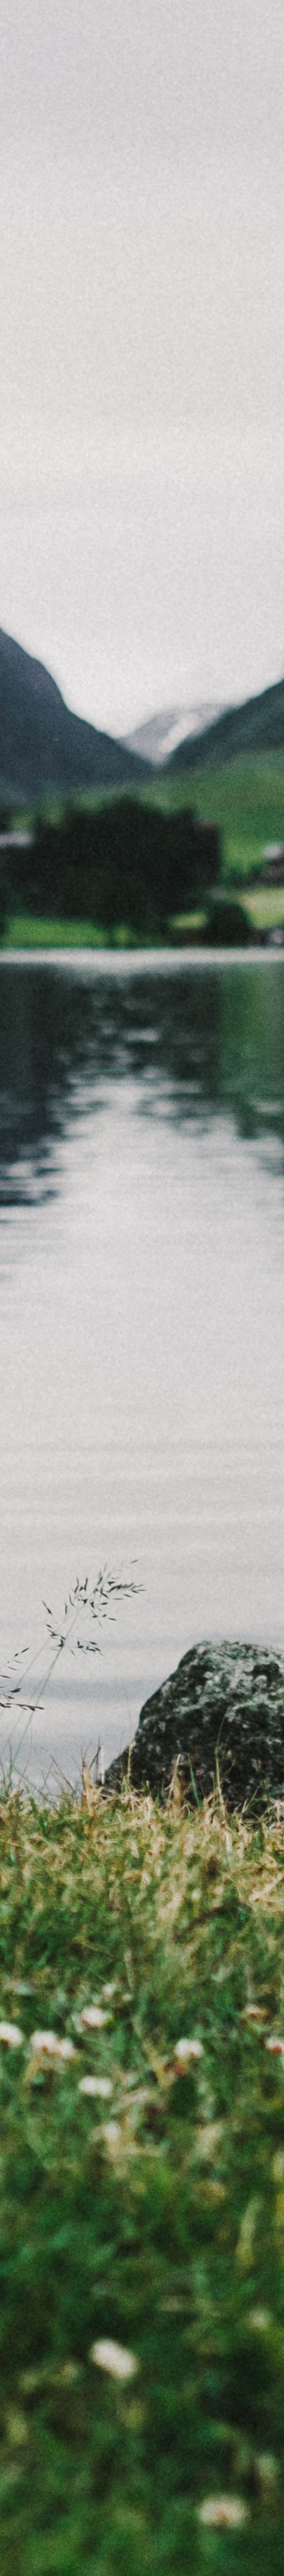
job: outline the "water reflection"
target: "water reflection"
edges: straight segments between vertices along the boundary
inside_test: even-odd
[[[56,1182],[59,1143],[82,1108],[99,1112],[114,1085],[134,1085],[136,1105],[144,1117],[161,1114],[181,1127],[186,1121],[209,1121],[221,1112],[233,1115],[240,1134],[248,1138],[273,1134],[284,1148],[284,983],[283,960],[209,961],[143,960],[139,966],[130,959],[107,958],[84,960],[66,957],[64,961],[0,960],[0,1204],[45,1197]]]
[[[105,1635],[94,1673],[82,1655],[58,1671],[32,1730],[31,1775],[76,1771],[81,1751],[102,1737],[110,1757],[135,1725],[142,1701],[197,1636],[251,1636],[284,1643],[283,1558],[284,1525],[283,1224],[284,1045],[284,959],[119,958],[0,959],[1,1229],[0,1298],[0,1522],[1,1540],[0,1667],[17,1648],[42,1646],[44,1599],[61,1621],[64,1601],[76,1577],[96,1576],[101,1562],[128,1572],[133,1562],[142,1591]]]

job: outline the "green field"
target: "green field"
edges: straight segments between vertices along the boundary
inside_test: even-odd
[[[245,1818],[228,1823],[221,1799],[188,1814],[174,1791],[165,1810],[126,1789],[120,1801],[107,1800],[86,1775],[81,1802],[65,1795],[55,1812],[2,1787],[0,1897],[1,2284],[0,2339],[0,2482],[1,2576],[138,2576],[249,2576],[282,2576],[284,2488],[284,1835],[282,1816],[252,1832]]]
[[[206,767],[179,776],[171,772],[155,783],[154,794],[168,808],[181,808],[188,802],[199,815],[219,825],[223,840],[224,869],[227,874],[235,870],[247,876],[259,863],[265,844],[271,840],[284,840],[284,755],[276,754],[231,762],[217,770]]]
[[[274,887],[259,886],[254,890],[250,885],[246,891],[246,908],[250,918],[256,930],[266,930],[279,926],[284,928],[284,886]]]
[[[4,949],[37,949],[88,948],[99,949],[112,946],[123,948],[137,944],[131,931],[123,926],[111,934],[104,931],[88,921],[75,921],[44,918],[23,913],[9,916],[2,945]]]

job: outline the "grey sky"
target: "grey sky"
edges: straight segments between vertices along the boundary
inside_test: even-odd
[[[284,23],[279,0],[178,0],[110,0],[25,0],[2,0],[0,36],[0,215],[2,248],[0,286],[0,501],[1,565],[0,622],[46,659],[73,704],[102,723],[123,727],[154,706],[181,696],[225,698],[264,684],[284,667],[283,563],[284,559],[283,398]]]

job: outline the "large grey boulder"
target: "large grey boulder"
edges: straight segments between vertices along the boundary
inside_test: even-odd
[[[109,1766],[105,1787],[115,1790],[123,1784],[129,1761],[131,1783],[138,1790],[150,1790],[153,1795],[166,1796],[177,1759],[181,1783],[189,1797],[201,1799],[212,1791],[218,1767],[222,1790],[231,1808],[253,1803],[256,1810],[268,1798],[284,1797],[284,1658],[262,1647],[224,1642],[218,1647],[206,1643],[193,1647],[181,1660],[176,1670],[143,1706],[130,1756],[127,1751]]]

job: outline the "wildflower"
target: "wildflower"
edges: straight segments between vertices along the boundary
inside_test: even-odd
[[[122,2346],[113,2340],[105,2338],[97,2341],[91,2348],[90,2355],[91,2361],[111,2376],[124,2383],[133,2378],[137,2373],[139,2366],[136,2356],[128,2349]]]
[[[284,2037],[275,2036],[271,2035],[265,2042],[266,2049],[272,2054],[279,2056],[282,2058],[284,2054]]]
[[[265,2014],[263,2008],[255,2004],[250,2003],[246,2006],[243,2013],[242,2018],[261,2025],[265,2019]]]
[[[206,2498],[198,2510],[199,2519],[205,2525],[218,2529],[227,2528],[236,2529],[244,2524],[248,2516],[248,2508],[241,2498],[232,2496]]]
[[[64,2038],[57,2041],[57,2054],[65,2062],[70,2061],[76,2053],[73,2042],[68,2038]]]
[[[78,2088],[80,2093],[91,2098],[97,2096],[102,2099],[106,2099],[110,2098],[112,2091],[112,2084],[109,2078],[97,2078],[91,2075],[87,2075],[80,2080]]]
[[[198,2039],[183,2037],[175,2043],[174,2050],[174,2056],[178,2063],[181,2069],[191,2060],[199,2060],[203,2054],[203,2049],[202,2044]]]
[[[58,2037],[54,2032],[49,2030],[36,2030],[32,2033],[30,2043],[31,2051],[35,2054],[44,2053],[48,2055],[52,2055],[56,2054],[58,2046]]]
[[[18,2025],[2,2020],[0,2023],[0,2041],[8,2047],[17,2048],[23,2044],[24,2034]]]
[[[98,2005],[94,2003],[84,2008],[81,2016],[82,2026],[88,2030],[99,2030],[107,2024],[109,2017],[108,2013]]]
[[[104,2141],[110,2153],[114,2152],[120,2141],[121,2133],[119,2123],[115,2120],[111,2120],[101,2128],[100,2134]]]
[[[68,2039],[60,2039],[56,2033],[49,2030],[35,2030],[31,2037],[30,2045],[32,2053],[36,2055],[45,2055],[62,2060],[66,2062],[74,2057],[75,2053],[73,2042]]]

